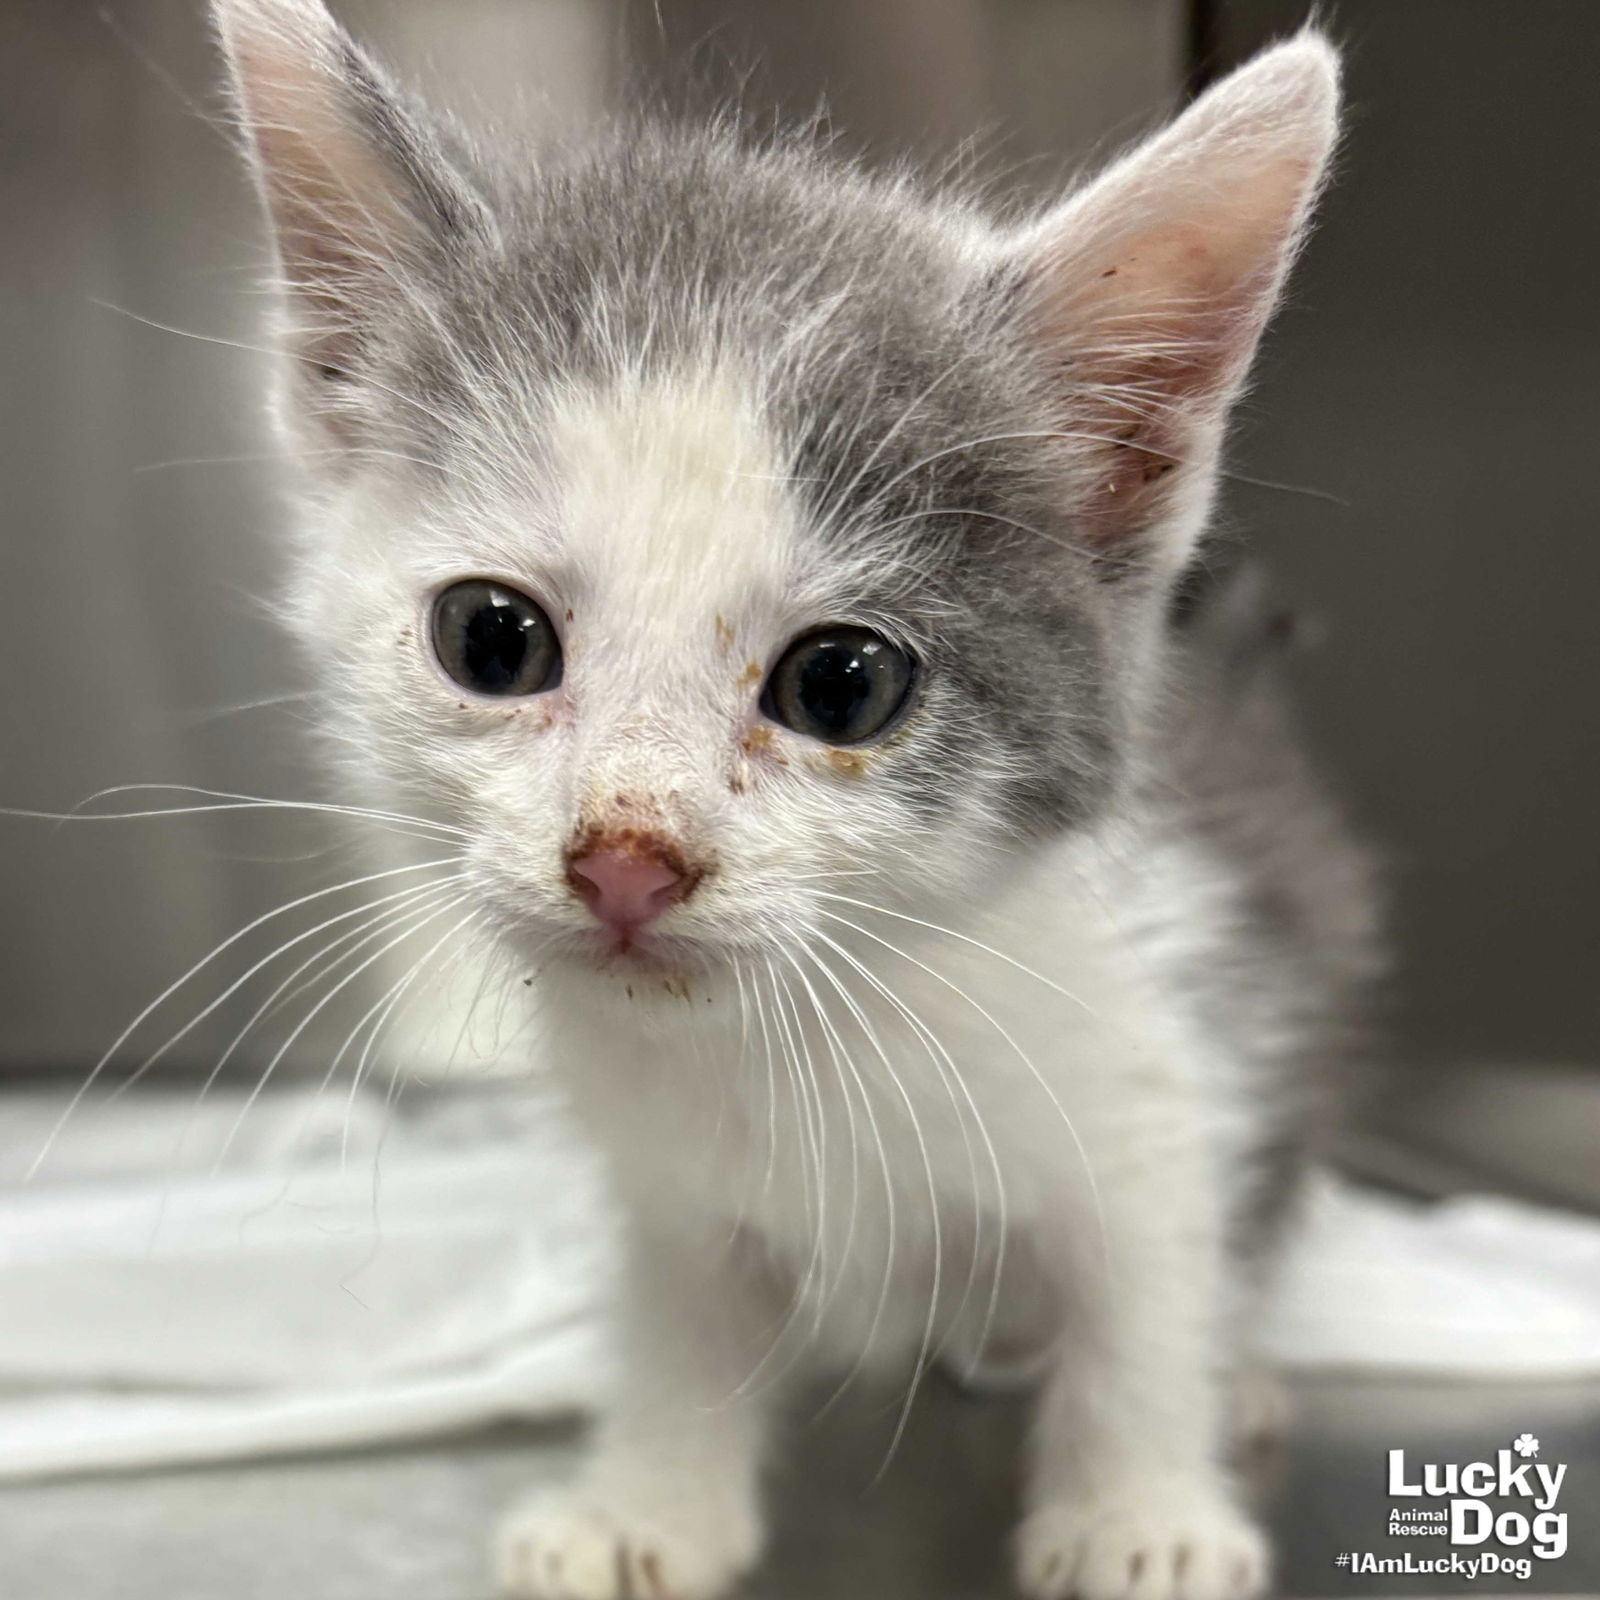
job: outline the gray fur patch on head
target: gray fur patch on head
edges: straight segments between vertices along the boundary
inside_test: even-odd
[[[922,663],[918,703],[874,757],[873,779],[928,822],[960,813],[991,848],[1106,816],[1140,757],[1134,746],[1160,694],[1164,600],[1205,521],[1223,420],[1293,250],[1333,135],[1333,57],[1313,40],[1283,47],[1269,70],[1242,77],[1038,222],[1008,230],[958,198],[921,193],[906,179],[874,179],[797,138],[752,142],[730,121],[706,129],[633,122],[572,148],[525,148],[471,135],[408,104],[310,0],[219,0],[247,127],[256,119],[257,167],[277,224],[290,295],[315,329],[300,349],[323,383],[299,383],[288,411],[337,445],[323,470],[411,475],[396,504],[449,482],[488,489],[537,472],[553,419],[577,395],[701,373],[738,389],[776,443],[776,462],[803,514],[794,561],[838,610],[809,620],[866,622],[898,638]]]
[[[459,474],[479,471],[486,451],[538,450],[539,419],[550,395],[655,373],[713,368],[737,373],[783,443],[821,563],[837,558],[861,575],[852,610],[898,631],[927,667],[922,712],[877,773],[920,812],[947,813],[950,787],[984,774],[1003,829],[1026,836],[1083,820],[1106,798],[1116,767],[1116,693],[1105,635],[1117,608],[1078,549],[1036,363],[1011,326],[1009,285],[977,251],[978,223],[960,207],[921,198],[906,184],[870,180],[798,142],[751,146],[732,128],[690,130],[631,125],[573,151],[550,150],[511,165],[500,151],[481,151],[467,167],[496,220],[493,239],[468,231],[434,254],[369,342],[368,432],[381,446]]]

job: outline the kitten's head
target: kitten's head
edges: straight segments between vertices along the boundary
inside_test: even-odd
[[[1317,189],[1334,135],[1335,57],[1310,34],[1272,50],[1214,89],[1167,130],[1042,217],[1011,226],[789,145],[750,151],[731,133],[625,129],[576,150],[497,149],[419,111],[337,30],[318,0],[216,0],[282,269],[283,420],[305,457],[309,492],[291,609],[323,668],[332,721],[361,759],[465,828],[475,891],[510,938],[604,967],[698,966],[827,928],[831,893],[929,907],[979,900],[1041,836],[1095,826],[1113,807],[1161,658],[1165,602],[1206,518],[1221,431]]]

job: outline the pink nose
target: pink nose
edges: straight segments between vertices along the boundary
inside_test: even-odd
[[[568,874],[574,889],[597,918],[625,934],[654,920],[685,894],[689,881],[683,873],[668,863],[657,849],[602,846],[568,861]]]

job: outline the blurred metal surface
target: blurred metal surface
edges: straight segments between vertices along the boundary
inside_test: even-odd
[[[486,1551],[494,1514],[521,1493],[563,1481],[574,1467],[578,1441],[571,1430],[509,1428],[495,1435],[428,1448],[10,1488],[0,1498],[0,1541],[14,1593],[29,1600],[214,1600],[487,1600]],[[1431,1386],[1331,1380],[1298,1391],[1299,1424],[1284,1450],[1263,1456],[1256,1473],[1278,1546],[1280,1600],[1520,1594],[1590,1597],[1600,1593],[1600,1566],[1587,1519],[1600,1494],[1600,1392],[1594,1384]],[[896,1463],[872,1486],[895,1408],[847,1407],[800,1431],[773,1485],[774,1541],[771,1559],[739,1593],[746,1600],[1007,1600],[1006,1543],[1016,1513],[1014,1477],[1023,1431],[1020,1406],[978,1401],[931,1382],[918,1404]],[[1473,1460],[1524,1430],[1533,1430],[1570,1467],[1561,1503],[1572,1508],[1572,1543],[1562,1559],[1533,1562],[1529,1579],[1486,1579],[1467,1590],[1431,1576],[1358,1575],[1335,1567],[1336,1554],[1353,1550],[1400,1557],[1418,1542],[1387,1537],[1386,1452],[1402,1446],[1413,1461]]]

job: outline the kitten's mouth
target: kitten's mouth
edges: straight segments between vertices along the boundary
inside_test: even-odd
[[[598,928],[582,939],[582,954],[600,970],[624,976],[663,977],[681,972],[685,964],[685,951],[682,939],[666,938],[645,926],[615,926]]]
[[[597,941],[608,958],[636,964],[651,964],[656,952],[652,937],[642,926],[624,926],[605,930]]]

